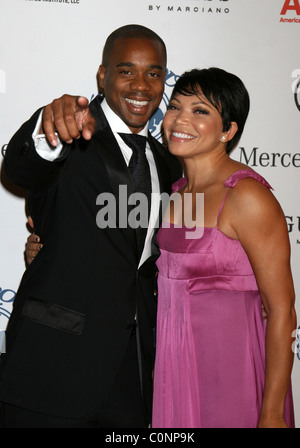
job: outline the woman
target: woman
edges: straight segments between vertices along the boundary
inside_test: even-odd
[[[294,427],[290,380],[293,358],[292,333],[296,326],[293,283],[290,266],[290,247],[285,217],[268,184],[262,177],[248,167],[230,158],[229,154],[241,136],[249,109],[248,93],[239,78],[220,69],[213,68],[186,72],[176,83],[164,121],[164,129],[169,150],[181,160],[186,176],[175,184],[174,189],[183,206],[178,212],[178,201],[171,201],[163,224],[158,233],[161,255],[157,262],[159,270],[158,291],[157,349],[154,384],[153,427],[226,427]],[[191,238],[191,230],[185,221],[191,215],[196,227],[204,227],[202,238]],[[204,193],[204,216],[197,216],[197,193]],[[262,303],[266,313],[267,325],[262,315]]]

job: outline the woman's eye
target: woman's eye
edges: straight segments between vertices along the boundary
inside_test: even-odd
[[[177,107],[171,104],[167,106],[167,110],[177,110]]]
[[[207,110],[203,109],[197,109],[196,108],[195,113],[200,114],[208,115],[209,113]]]

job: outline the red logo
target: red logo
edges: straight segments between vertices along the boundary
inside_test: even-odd
[[[289,10],[294,11],[296,11],[296,14],[299,15],[300,15],[300,7],[299,0],[285,0],[285,2],[281,12],[281,15],[285,15]]]

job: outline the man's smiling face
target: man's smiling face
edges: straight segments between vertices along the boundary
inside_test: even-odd
[[[116,40],[110,53],[106,66],[101,65],[98,72],[99,84],[104,90],[105,97],[108,104],[115,113],[120,117],[133,133],[140,132],[158,107],[161,101],[164,90],[164,86],[166,73],[166,59],[163,47],[159,42],[146,38],[121,38]]]

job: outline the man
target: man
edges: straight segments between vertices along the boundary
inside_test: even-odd
[[[120,187],[126,187],[127,197],[136,191],[129,171],[132,151],[118,133],[147,134],[147,122],[159,105],[163,93],[166,69],[166,53],[163,41],[149,29],[136,25],[129,25],[116,30],[107,39],[98,73],[98,81],[105,98],[96,97],[88,108],[77,106],[85,99],[75,99],[67,96],[45,107],[42,113],[42,128],[53,147],[50,153],[38,143],[36,149],[32,138],[39,126],[40,109],[17,132],[8,145],[5,160],[5,169],[11,180],[29,190],[29,205],[37,234],[41,236],[43,248],[25,272],[15,299],[13,312],[7,328],[6,351],[0,358],[0,397],[5,427],[146,427],[151,421],[152,371],[154,360],[154,333],[156,310],[153,283],[158,252],[152,240],[153,229],[148,229],[144,248],[140,250],[136,239],[137,229],[119,225],[124,204]],[[149,134],[146,149],[152,192],[171,192],[171,184],[182,175],[180,164]],[[101,195],[108,192],[116,199],[116,225],[103,228],[96,223]],[[160,205],[151,202],[150,220],[154,223]],[[53,134],[54,125],[63,140],[68,140],[68,144],[58,145]],[[70,107],[77,111],[70,120]],[[78,127],[82,132],[83,138],[79,138]]]

